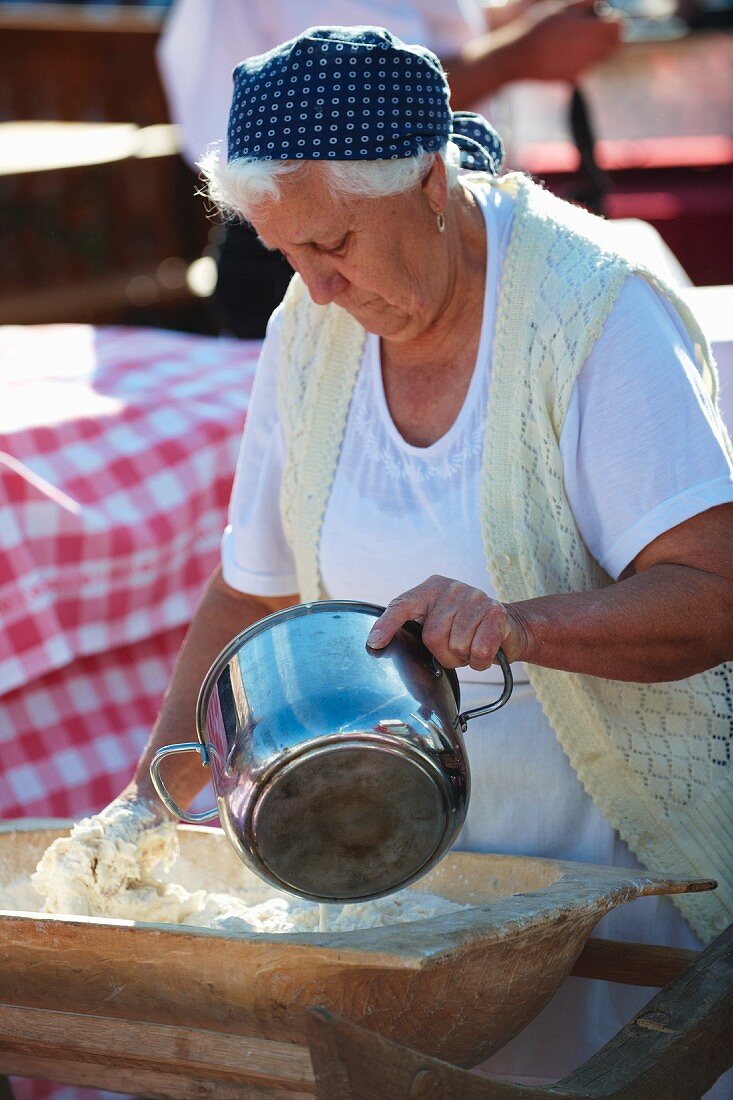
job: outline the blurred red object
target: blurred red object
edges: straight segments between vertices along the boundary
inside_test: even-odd
[[[611,185],[604,201],[604,212],[608,218],[638,218],[650,223],[658,232],[696,285],[719,285],[733,282],[733,140],[723,134],[682,138],[664,137],[621,141],[599,140],[595,146],[595,160]],[[522,168],[544,181],[549,189],[562,197],[572,199],[582,193],[584,181],[580,172],[580,154],[571,142],[534,143],[522,150]]]

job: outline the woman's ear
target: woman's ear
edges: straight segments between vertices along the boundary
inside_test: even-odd
[[[447,176],[445,162],[439,154],[435,154],[431,168],[421,181],[421,186],[433,213],[444,212],[447,202]]]

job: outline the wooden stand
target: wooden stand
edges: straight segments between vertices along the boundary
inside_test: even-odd
[[[733,927],[701,954],[673,949],[590,939],[574,968],[574,975],[648,986],[671,983],[601,1051],[568,1078],[546,1090],[491,1082],[392,1042],[323,1010],[313,1010],[309,1030],[312,1065],[306,1048],[293,1044],[263,1040],[202,1028],[134,1022],[118,1018],[0,1004],[0,1072],[10,1075],[39,1076],[72,1085],[103,1088],[163,1100],[186,1100],[204,1096],[217,1100],[303,1100],[314,1095],[324,1100],[472,1100],[515,1100],[557,1097],[612,1097],[618,1100],[694,1100],[733,1062]],[[0,1079],[0,1100],[13,1100],[8,1078]]]
[[[178,129],[171,124],[155,55],[164,10],[122,8],[99,11],[77,5],[0,5],[0,94],[3,110],[0,139],[0,324],[26,324],[68,322],[134,324],[175,320],[173,327],[188,328],[198,303],[186,280],[188,267],[206,248],[211,227],[201,200],[196,197],[196,177],[180,158]]]
[[[651,1001],[612,1040],[581,1067],[553,1086],[538,1088],[489,1081],[390,1042],[362,1028],[315,1009],[311,1015],[310,1044],[318,1100],[476,1100],[538,1100],[556,1098],[604,1098],[608,1100],[696,1100],[733,1064],[733,925]]]
[[[478,1066],[537,1016],[569,973],[654,987],[666,984],[696,957],[692,952],[588,939],[599,918],[611,908],[641,896],[707,890],[715,884],[709,880],[520,857],[450,852],[421,882],[423,888],[469,907],[439,918],[341,933],[247,934],[123,920],[14,911],[0,912],[0,1074],[34,1077],[148,1097],[268,1100],[297,1100],[318,1094],[307,1043],[313,1034],[312,1009],[326,1010],[325,1020],[349,1019],[343,1034],[361,1036],[359,1025],[371,1029],[371,1042],[395,1044],[384,1049],[448,1068]],[[241,865],[222,830],[180,826],[178,832],[180,857],[168,873],[185,888],[225,892],[236,881],[254,903],[269,895],[270,889]],[[31,873],[51,841],[68,832],[69,823],[25,821],[0,824],[0,864],[8,882]]]

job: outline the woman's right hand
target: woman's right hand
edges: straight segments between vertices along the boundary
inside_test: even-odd
[[[170,820],[175,820],[156,792],[148,771],[147,775],[141,774],[141,781],[132,780],[109,805],[102,810],[98,816],[114,815],[122,809],[129,807],[132,811],[142,817],[148,815],[154,823],[160,824]]]

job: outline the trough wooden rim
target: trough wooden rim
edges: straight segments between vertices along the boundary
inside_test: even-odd
[[[587,924],[588,933],[599,919],[613,907],[643,896],[704,891],[716,888],[715,880],[540,858],[483,853],[449,852],[443,859],[486,858],[495,863],[520,861],[558,871],[558,878],[549,885],[534,891],[509,895],[440,917],[361,930],[357,947],[350,932],[265,933],[248,934],[164,923],[7,910],[0,910],[0,923],[77,926],[108,926],[114,935],[155,935],[173,947],[175,937],[226,939],[230,951],[240,945],[249,951],[266,953],[270,948],[287,946],[295,956],[304,951],[309,959],[338,966],[385,967],[424,969],[442,965],[456,952],[481,951],[496,941],[517,941],[517,945],[543,925],[547,928],[570,921],[577,926]],[[28,819],[0,822],[0,836],[15,832],[27,833],[70,829],[73,819]],[[219,828],[179,825],[180,831],[223,835]]]

